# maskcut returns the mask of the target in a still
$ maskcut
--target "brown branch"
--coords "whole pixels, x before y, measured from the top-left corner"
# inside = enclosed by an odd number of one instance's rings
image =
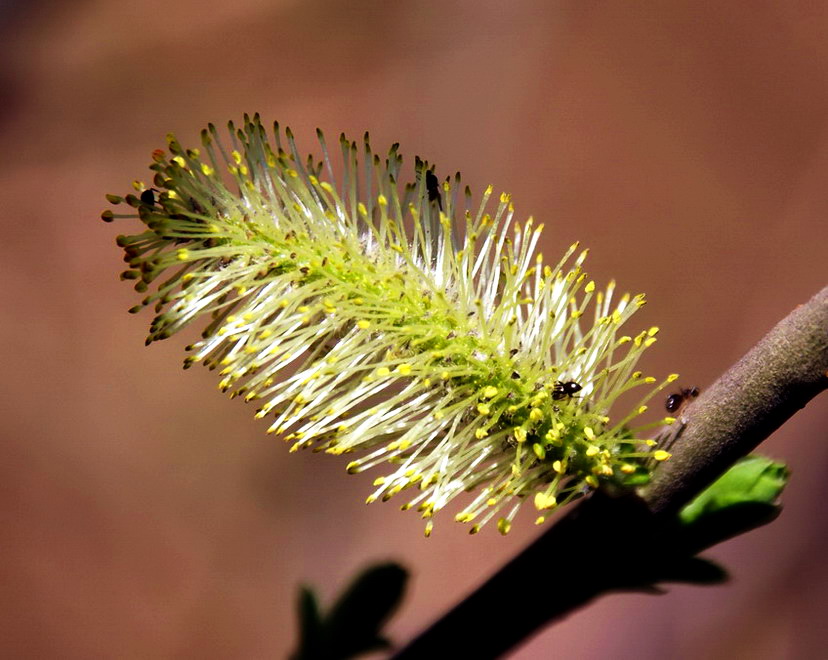
[[[393,657],[398,659],[437,657],[460,650],[466,657],[491,658],[500,656],[554,620],[566,615],[594,598],[611,590],[639,588],[670,573],[670,562],[675,560],[669,531],[674,512],[777,429],[785,421],[828,386],[828,287],[791,313],[687,409],[675,431],[681,434],[673,449],[673,457],[659,468],[652,482],[636,496],[613,499],[599,493],[579,504],[474,592]],[[651,558],[642,567],[641,557]]]
[[[689,406],[682,420],[683,427],[672,458],[661,466],[641,495],[654,513],[678,509],[737,460],[751,451],[817,394],[828,387],[828,286],[806,303],[798,307],[777,325],[752,349]]]

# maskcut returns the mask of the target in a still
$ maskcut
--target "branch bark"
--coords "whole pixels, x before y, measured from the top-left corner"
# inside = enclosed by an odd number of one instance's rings
[[[398,660],[438,656],[459,649],[468,657],[491,658],[500,656],[554,620],[564,616],[598,596],[609,591],[641,587],[651,575],[654,579],[670,570],[670,526],[674,513],[739,459],[754,448],[828,385],[828,286],[777,324],[763,339],[688,407],[671,433],[681,435],[673,448],[673,457],[659,467],[652,482],[637,495],[614,499],[599,492],[578,505],[474,592],[394,656]]]
[[[746,455],[828,385],[828,286],[804,304],[799,306],[777,325],[753,348],[687,408],[682,432],[672,458],[660,467],[651,483],[642,492],[642,496],[655,513],[677,510],[742,456]]]

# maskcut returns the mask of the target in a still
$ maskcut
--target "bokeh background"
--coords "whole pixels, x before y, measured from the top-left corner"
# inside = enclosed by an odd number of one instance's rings
[[[828,6],[823,2],[754,3],[527,1],[424,2],[259,0],[171,2],[167,0],[0,1],[0,187],[3,375],[0,456],[0,654],[17,658],[279,658],[295,642],[294,600],[299,582],[314,583],[326,599],[368,562],[395,558],[413,570],[410,593],[389,629],[396,641],[408,639],[537,535],[529,515],[504,539],[491,528],[472,538],[446,514],[428,540],[415,513],[400,514],[394,504],[363,506],[373,475],[347,476],[341,460],[316,454],[291,455],[252,418],[252,408],[219,395],[207,370],[180,371],[184,337],[143,348],[149,315],[129,316],[138,295],[116,277],[123,265],[113,238],[135,226],[102,224],[103,193],[126,193],[135,178],[146,179],[151,154],[169,130],[194,146],[201,126],[255,112],[293,126],[301,145],[311,146],[316,126],[357,137],[369,129],[376,149],[399,140],[404,154],[434,160],[442,176],[459,169],[475,191],[490,183],[513,194],[519,216],[533,215],[547,224],[545,254],[553,255],[578,238],[592,248],[588,269],[599,282],[615,277],[625,290],[648,292],[649,303],[634,324],[662,326],[660,338],[643,367],[659,376],[678,370],[685,385],[707,385],[786,313],[826,284],[828,236]],[[764,452],[789,463],[794,472],[782,517],[773,525],[720,546],[710,553],[733,570],[732,584],[715,588],[674,587],[667,596],[612,595],[541,633],[513,653],[514,658],[824,658],[828,596],[828,518],[823,505],[828,464],[828,399],[814,401],[764,445]],[[607,538],[607,562],[622,539]],[[480,626],[499,624],[495,611]]]

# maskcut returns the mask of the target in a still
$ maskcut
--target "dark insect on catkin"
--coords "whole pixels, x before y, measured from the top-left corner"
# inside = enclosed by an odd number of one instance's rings
[[[566,382],[556,381],[551,394],[553,400],[562,400],[573,396],[582,389],[581,385],[574,381],[570,381]]]
[[[431,170],[427,170],[425,175],[427,194],[428,192],[428,198],[430,202],[436,201],[440,210],[443,211],[442,202],[442,197],[440,191],[440,184],[435,174]]]

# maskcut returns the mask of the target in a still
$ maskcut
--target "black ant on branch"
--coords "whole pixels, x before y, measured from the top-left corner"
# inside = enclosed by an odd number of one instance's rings
[[[672,394],[668,396],[665,402],[665,409],[671,413],[677,412],[681,407],[691,399],[696,398],[699,394],[699,388],[694,386],[690,388],[683,388],[677,393]]]
[[[689,388],[682,388],[676,393],[670,394],[665,401],[665,408],[671,415],[677,413],[690,399],[694,399],[699,395],[700,391],[698,387],[693,386]],[[686,425],[685,421],[680,421],[678,428],[666,434],[666,437],[662,444],[661,448],[669,451],[679,439],[683,432]]]

